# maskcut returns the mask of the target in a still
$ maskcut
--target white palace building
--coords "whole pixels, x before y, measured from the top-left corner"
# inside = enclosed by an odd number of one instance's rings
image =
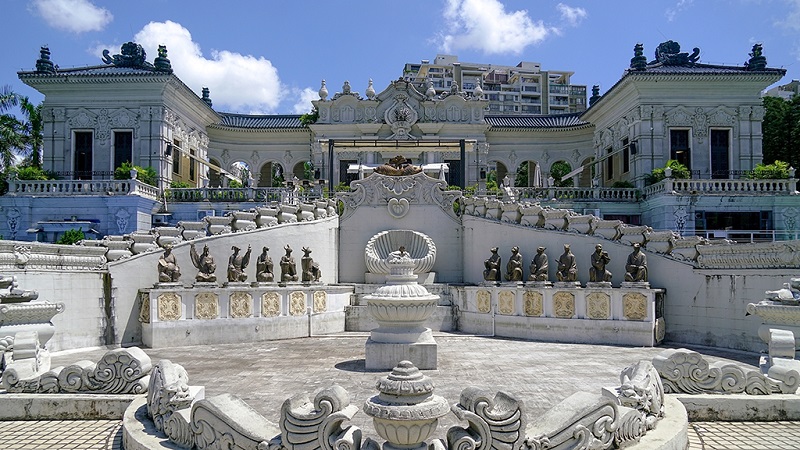
[[[679,44],[669,41],[658,46],[655,60],[647,62],[640,44],[622,78],[601,96],[595,86],[586,111],[576,113],[527,115],[494,112],[478,74],[467,92],[454,81],[447,90],[418,88],[423,81],[401,77],[378,92],[370,81],[363,94],[353,91],[348,81],[335,94],[323,80],[312,115],[250,115],[215,111],[207,88],[200,98],[174,74],[164,46],[151,64],[139,44],[125,43],[120,55],[105,55],[104,64],[66,69],[57,68],[44,47],[34,70],[18,72],[20,80],[44,94],[44,168],[60,175],[57,181],[9,181],[9,192],[0,199],[0,233],[7,239],[52,242],[65,230],[78,227],[91,236],[122,235],[158,225],[192,221],[298,195],[309,195],[370,174],[372,169],[399,154],[452,186],[484,188],[488,173],[514,184],[518,172],[528,171],[527,184],[507,187],[506,195],[609,219],[690,235],[746,241],[795,238],[800,210],[794,174],[787,180],[749,180],[745,175],[762,161],[762,90],[784,77],[785,69],[769,68],[757,45],[745,66],[708,65],[698,62],[698,53],[681,53]],[[156,170],[157,187],[134,180],[113,180],[114,170],[126,161]],[[673,158],[691,169],[691,179],[668,179],[646,186],[646,176]],[[556,187],[550,175],[554,163],[567,162],[575,187]],[[245,181],[242,188],[230,188],[226,180],[234,175]],[[549,91],[558,94],[558,78],[548,81]],[[277,185],[274,174],[295,183]],[[192,188],[169,189],[176,180]],[[525,91],[517,76],[515,88]]]

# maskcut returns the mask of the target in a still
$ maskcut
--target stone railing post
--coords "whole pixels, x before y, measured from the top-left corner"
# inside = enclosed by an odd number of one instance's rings
[[[790,195],[798,195],[797,186],[797,180],[795,177],[796,173],[796,169],[792,167],[788,168],[789,173],[788,188]],[[11,191],[10,187],[8,191]]]

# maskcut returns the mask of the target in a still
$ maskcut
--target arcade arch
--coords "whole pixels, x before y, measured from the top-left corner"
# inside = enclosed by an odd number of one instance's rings
[[[272,161],[267,161],[260,167],[257,187],[278,187],[283,185],[285,169],[280,163]]]

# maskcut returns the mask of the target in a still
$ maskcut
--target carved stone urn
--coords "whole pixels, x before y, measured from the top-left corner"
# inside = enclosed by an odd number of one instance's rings
[[[387,276],[386,285],[380,287],[372,294],[365,297],[368,310],[380,326],[372,331],[366,345],[366,369],[391,369],[401,360],[409,360],[422,369],[435,369],[437,364],[437,346],[430,329],[424,326],[425,321],[430,317],[437,307],[439,296],[429,293],[425,287],[417,283],[417,276],[414,272],[415,262],[405,250],[391,253],[387,259],[390,272]]]
[[[372,418],[377,433],[387,441],[384,445],[384,450],[423,450],[427,448],[425,441],[432,435],[438,425],[438,420],[450,411],[447,399],[433,394],[435,384],[409,361],[403,360],[395,367],[389,375],[379,380],[376,386],[380,393],[365,401],[364,412]]]

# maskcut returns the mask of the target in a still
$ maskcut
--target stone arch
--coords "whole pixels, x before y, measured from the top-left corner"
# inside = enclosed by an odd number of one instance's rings
[[[489,169],[490,173],[493,169],[496,174],[498,187],[502,185],[502,181],[505,176],[509,173],[507,166],[504,162],[495,159],[488,161]]]
[[[307,160],[299,161],[295,163],[292,169],[292,175],[299,180],[313,180],[313,174],[309,176],[306,176],[306,164],[311,164],[311,162]]]
[[[527,160],[520,163],[517,169],[517,174],[515,186],[522,187],[543,187],[545,183],[545,172],[542,167],[542,164],[537,161],[531,160]]]
[[[248,161],[242,160],[236,160],[231,163],[228,168],[228,171],[233,179],[242,184],[242,187],[246,187],[253,176],[251,166]],[[228,184],[232,181],[229,179]]]
[[[568,161],[561,159],[552,163],[548,172],[548,176],[554,178],[554,182],[555,186],[560,187],[570,187],[574,186],[574,182],[571,178],[569,179],[561,180],[559,178],[573,170],[572,164]]]
[[[215,167],[221,167],[221,163],[217,160],[212,157],[209,161],[211,166],[208,170],[208,183],[209,187],[222,187],[222,178],[221,174],[219,170],[215,169]]]
[[[276,187],[281,185],[285,175],[285,168],[280,162],[274,161],[266,161],[261,166],[258,173],[257,184],[258,187]]]

